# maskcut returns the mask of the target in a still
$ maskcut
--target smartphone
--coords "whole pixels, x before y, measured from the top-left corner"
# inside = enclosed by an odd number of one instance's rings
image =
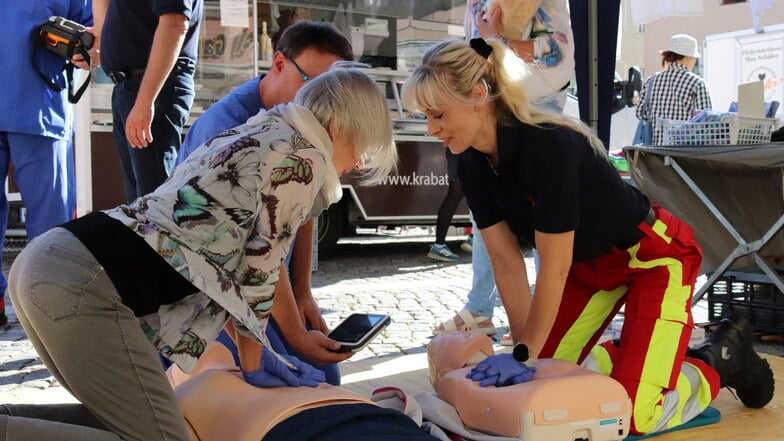
[[[387,326],[390,324],[391,320],[389,316],[385,314],[377,314],[353,313],[340,323],[329,333],[328,337],[342,344],[338,352],[356,352],[362,349]]]

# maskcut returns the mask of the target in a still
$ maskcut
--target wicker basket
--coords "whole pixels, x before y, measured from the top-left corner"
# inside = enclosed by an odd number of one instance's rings
[[[692,123],[687,121],[668,120],[662,119],[657,121],[662,126],[663,145],[682,146],[704,146],[758,144],[770,142],[776,119],[772,118],[750,118],[734,115],[722,119],[721,121]]]

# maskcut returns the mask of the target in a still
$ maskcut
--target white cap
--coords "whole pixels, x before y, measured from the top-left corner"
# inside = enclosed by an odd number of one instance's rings
[[[666,49],[660,52],[670,51],[677,54],[696,58],[700,58],[700,54],[697,48],[697,42],[695,38],[685,34],[676,34],[671,37],[669,41]]]

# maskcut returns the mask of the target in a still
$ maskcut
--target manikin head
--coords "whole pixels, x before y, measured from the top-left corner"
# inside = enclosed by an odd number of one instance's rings
[[[448,372],[468,366],[477,364],[487,357],[494,354],[492,342],[488,336],[470,331],[459,331],[438,335],[432,339],[427,348],[428,358],[428,372],[431,385],[438,391],[438,383]]]

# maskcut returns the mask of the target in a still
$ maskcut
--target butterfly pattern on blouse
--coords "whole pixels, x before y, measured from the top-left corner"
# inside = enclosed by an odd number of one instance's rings
[[[189,331],[182,335],[174,349],[161,338],[157,330],[160,326],[154,327],[145,321],[141,321],[140,326],[147,338],[156,348],[160,353],[168,358],[173,354],[187,354],[197,359],[204,351],[207,345],[207,341],[201,338],[194,333]]]
[[[161,353],[166,354],[171,353],[171,348],[163,342],[158,331],[159,326],[155,328],[145,321],[140,321],[140,327],[145,336]]]
[[[219,139],[236,135],[240,134],[241,132],[235,128],[231,128],[224,131],[206,141],[205,144],[209,147],[215,141]]]
[[[223,212],[224,211],[234,223],[241,227],[247,227],[253,219],[254,212],[238,207],[232,207],[230,208],[224,208]]]
[[[242,298],[240,286],[236,281],[233,273],[222,267],[212,265],[216,272],[216,281],[221,291],[225,293],[233,291],[237,298]]]
[[[206,223],[211,223],[215,221],[209,209],[215,206],[217,202],[213,197],[201,188],[198,183],[199,177],[194,177],[177,190],[177,199],[173,207],[173,219],[177,225],[187,227],[191,224]]]
[[[278,219],[282,219],[282,223],[277,226],[277,235],[276,240],[286,240],[294,236],[297,230],[303,223],[306,217],[302,212],[301,207],[290,204],[279,204],[279,206],[276,210]]]
[[[197,358],[205,351],[207,343],[204,339],[199,338],[199,336],[188,330],[182,337],[175,347],[171,350],[171,354],[186,354],[191,355]]]
[[[148,196],[144,196],[139,198],[130,205],[123,205],[119,207],[124,214],[129,217],[138,218],[137,214],[144,214],[148,209]]]
[[[187,267],[187,263],[185,257],[180,248],[180,244],[172,239],[167,235],[160,235],[157,248],[158,253],[164,258],[169,265],[180,273],[180,275],[188,279],[190,275]]]
[[[296,132],[291,135],[289,139],[289,143],[292,148],[292,152],[296,154],[300,149],[313,148],[312,144],[305,137],[304,138],[300,132]]]
[[[280,162],[279,166],[274,168],[270,177],[273,190],[279,186],[292,182],[302,183],[306,185],[312,181],[313,177],[312,169],[313,163],[310,158],[303,158],[295,154],[291,154]]]
[[[247,302],[257,319],[265,319],[270,315],[270,311],[273,304],[273,295],[268,297],[251,297],[246,299]]]
[[[230,206],[232,200],[236,207],[246,207],[255,205],[258,200],[258,189],[265,179],[261,174],[263,163],[261,156],[258,150],[254,148],[237,152],[234,156],[229,158],[222,164],[221,171],[206,177],[201,182],[202,188],[212,194],[227,194],[231,196],[231,201],[223,200],[224,205]]]
[[[248,267],[241,273],[239,278],[240,282],[244,285],[253,286],[259,286],[265,283],[269,278],[269,274],[260,270],[260,269],[252,267]]]
[[[279,201],[276,196],[268,195],[262,195],[261,212],[256,222],[256,226],[250,233],[245,245],[245,254],[251,256],[261,256],[267,254],[273,245],[269,242],[278,236],[277,223],[277,212]]]
[[[221,149],[211,157],[209,164],[210,167],[215,168],[220,167],[228,161],[238,152],[245,149],[253,147],[260,147],[260,141],[250,136],[243,136],[227,146]]]
[[[211,262],[216,263],[222,266],[226,266],[229,261],[237,257],[238,253],[235,249],[227,253],[220,253],[203,249],[199,252],[204,256]]]
[[[238,151],[251,147],[260,147],[260,142],[256,137],[256,135],[267,132],[274,128],[275,119],[268,118],[261,122],[250,126],[246,124],[240,127],[229,129],[212,138],[205,143],[208,147],[217,140],[242,134],[242,136],[232,143],[222,147],[220,152],[211,156],[209,166],[214,168],[218,167],[233,156]]]

